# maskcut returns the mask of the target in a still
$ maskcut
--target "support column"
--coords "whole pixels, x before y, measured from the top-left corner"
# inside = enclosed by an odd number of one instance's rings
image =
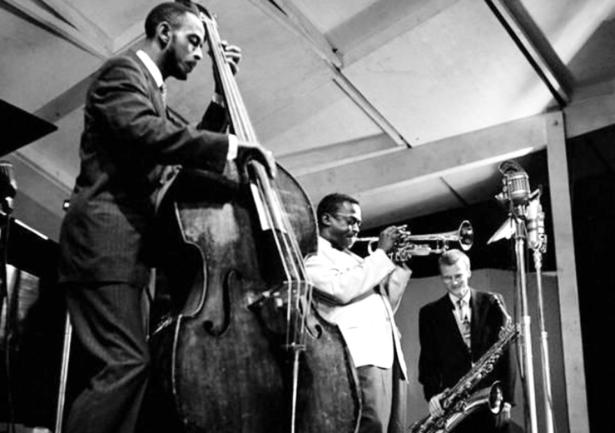
[[[566,394],[568,413],[568,431],[575,433],[589,433],[589,425],[580,315],[573,233],[571,201],[566,150],[566,136],[563,112],[553,112],[546,117],[547,154],[550,194],[552,213],[554,242],[557,271],[562,341],[566,386]]]

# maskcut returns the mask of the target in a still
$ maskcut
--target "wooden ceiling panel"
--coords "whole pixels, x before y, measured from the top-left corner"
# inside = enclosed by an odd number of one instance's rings
[[[484,3],[466,0],[458,2],[422,25],[398,38],[350,66],[345,72],[351,80],[364,94],[414,146],[534,114],[543,111],[552,97]]]
[[[277,154],[286,154],[326,146],[331,144],[354,140],[380,133],[380,129],[351,101],[343,97],[339,89],[331,89],[340,93],[339,98],[333,103],[304,117],[301,121],[281,134],[277,135],[274,139],[267,141],[267,145]],[[298,99],[297,104],[303,104]]]
[[[333,83],[331,71],[302,38],[282,26],[249,2],[231,2],[213,1],[210,7],[217,15],[221,37],[240,46],[244,55],[237,78],[245,102],[259,138],[277,154],[299,152],[311,147],[322,146],[375,134],[381,132],[360,109],[348,100],[344,93]],[[184,83],[173,83],[170,95],[170,104],[191,120],[198,118],[213,88],[208,62],[204,61],[192,78]]]
[[[305,15],[322,33],[327,33],[368,9],[382,2],[378,0],[337,0],[333,2],[329,0],[292,0],[296,5]],[[389,9],[401,1],[408,2],[405,0],[388,0]]]
[[[615,0],[545,0],[537,1],[521,0],[522,5],[526,8],[533,21],[542,31],[560,57],[565,63],[569,62],[605,19],[611,15],[615,8]]]
[[[365,229],[396,223],[416,217],[458,207],[463,205],[444,183],[440,181],[430,181],[426,182],[413,182],[409,184],[398,184],[363,193],[354,194],[361,204]],[[337,190],[333,185],[331,190]]]
[[[474,167],[468,170],[461,171],[448,174],[442,177],[442,181],[446,183],[460,198],[464,203],[471,204],[489,200],[493,198],[495,194],[501,190],[501,175],[498,169],[499,162],[481,166]]]
[[[602,23],[568,63],[568,67],[574,76],[579,86],[587,86],[607,82],[615,76],[615,20],[609,20]],[[601,61],[595,61],[598,57]]]
[[[33,112],[61,93],[75,82],[92,72],[100,63],[99,59],[43,28],[7,10],[0,8],[0,55],[2,59],[0,66],[0,97],[27,111]]]
[[[96,0],[62,0],[80,11],[84,16],[88,17],[92,20],[112,38],[116,38],[129,29],[136,23],[142,26],[147,12],[159,2],[148,0],[106,0],[102,1]]]

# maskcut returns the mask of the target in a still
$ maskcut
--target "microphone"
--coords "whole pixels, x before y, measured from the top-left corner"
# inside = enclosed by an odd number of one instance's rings
[[[501,202],[505,202],[506,200],[510,200],[514,206],[526,204],[530,197],[530,192],[529,177],[527,173],[519,164],[514,161],[504,161],[498,167],[503,176],[503,188],[502,192],[495,196]]]
[[[13,166],[11,162],[2,160],[4,161],[0,161],[0,199],[3,200],[3,206],[6,213],[10,213],[13,209],[13,198],[15,197],[17,190],[17,184],[14,175]]]
[[[538,197],[529,202],[527,209],[527,221],[528,243],[529,248],[536,250],[545,250],[545,228],[544,221],[545,217],[540,203]]]
[[[532,249],[536,249],[539,247],[538,230],[538,217],[540,210],[541,206],[538,200],[536,199],[529,202],[526,215],[527,220],[527,224],[528,246]]]

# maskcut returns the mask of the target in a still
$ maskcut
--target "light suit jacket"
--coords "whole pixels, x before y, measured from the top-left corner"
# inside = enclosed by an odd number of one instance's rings
[[[325,319],[339,325],[356,367],[372,365],[384,368],[391,368],[396,354],[404,377],[406,379],[406,367],[400,343],[400,334],[394,321],[394,309],[398,306],[412,271],[394,265],[384,252],[379,249],[364,259],[349,251],[341,251],[332,247],[329,241],[319,236],[318,252],[306,259],[306,268],[308,276],[316,291],[317,307]]]

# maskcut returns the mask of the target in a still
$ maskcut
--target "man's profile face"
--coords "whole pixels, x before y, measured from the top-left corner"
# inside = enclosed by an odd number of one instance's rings
[[[361,219],[361,210],[358,204],[348,202],[344,202],[337,206],[337,211],[323,215],[328,228],[328,234],[327,238],[331,242],[333,246],[341,250],[351,247],[355,242],[360,229]]]
[[[190,72],[195,68],[197,64],[203,57],[202,48],[205,36],[204,28],[200,19],[196,15],[189,13],[185,13],[182,18],[179,26],[171,30],[171,37],[169,46],[166,49],[166,64],[170,75],[180,80],[185,80]]]
[[[463,260],[459,260],[452,265],[440,265],[441,277],[447,291],[457,297],[463,297],[469,289],[468,281],[471,275],[471,271]]]

